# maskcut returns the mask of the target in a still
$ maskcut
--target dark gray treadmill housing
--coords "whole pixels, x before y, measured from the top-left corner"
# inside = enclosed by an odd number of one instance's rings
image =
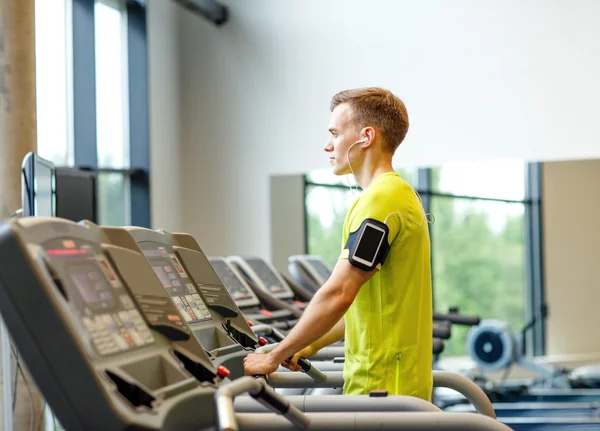
[[[256,295],[250,287],[239,275],[223,257],[209,257],[209,263],[235,302],[237,306],[241,309],[249,307],[256,307],[260,306],[260,301]]]
[[[254,323],[264,323],[283,330],[293,327],[301,313],[298,309],[291,307],[288,303],[273,297],[269,293],[259,290],[255,292],[248,284],[243,274],[229,262],[225,257],[209,257],[209,261],[216,273],[232,296],[246,319]]]
[[[125,231],[136,240],[136,248],[144,254],[164,288],[166,293],[177,307],[180,313],[211,358],[216,366],[222,365],[230,370],[233,379],[244,375],[243,358],[258,346],[256,337],[242,314],[215,273],[203,252],[193,237],[185,234],[174,235],[164,230],[157,231],[135,227],[125,228],[104,228],[113,241],[119,241],[117,231]]]
[[[308,255],[296,255],[288,257],[288,271],[293,278],[303,287],[310,290],[314,293],[325,283],[332,273],[332,269],[327,264],[320,256]]]
[[[256,257],[250,257],[230,256],[228,259],[230,263],[237,265],[252,282],[258,287],[267,291],[275,297],[284,300],[293,298],[294,294],[283,278],[279,274],[276,269],[263,259]]]
[[[107,241],[101,229],[93,224],[84,225],[57,218],[23,218],[0,226],[0,311],[17,350],[51,409],[66,429],[154,430],[163,429],[197,429],[215,422],[212,409],[198,409],[191,406],[210,405],[215,389],[215,370],[211,362],[169,302],[164,303],[164,292],[142,255],[118,247],[104,245]],[[151,304],[147,309],[138,308],[134,297],[143,304]]]
[[[284,278],[275,268],[272,264],[259,257],[228,256],[227,260],[242,276],[246,278],[256,294],[266,306],[276,309],[289,309],[297,318],[301,317],[303,311],[309,302],[300,301],[297,297]]]

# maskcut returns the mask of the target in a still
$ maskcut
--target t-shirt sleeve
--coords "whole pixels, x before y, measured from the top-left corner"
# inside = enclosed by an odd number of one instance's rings
[[[398,217],[399,214],[394,214],[397,210],[397,205],[387,197],[380,193],[373,193],[363,199],[354,207],[349,215],[347,222],[347,232],[344,232],[342,244],[342,250],[340,255],[340,259],[347,259],[349,255],[349,251],[345,245],[349,235],[358,230],[365,219],[373,219],[386,224],[389,230],[387,241],[389,246],[402,229],[402,217]],[[379,270],[380,265],[376,266]]]

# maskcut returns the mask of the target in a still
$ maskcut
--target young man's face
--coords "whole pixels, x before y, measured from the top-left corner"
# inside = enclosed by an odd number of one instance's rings
[[[351,173],[348,163],[348,148],[360,139],[359,131],[354,122],[351,107],[346,103],[335,106],[330,119],[329,128],[330,136],[324,149],[328,153],[334,175],[343,175]],[[350,152],[358,151],[358,148],[353,148]]]

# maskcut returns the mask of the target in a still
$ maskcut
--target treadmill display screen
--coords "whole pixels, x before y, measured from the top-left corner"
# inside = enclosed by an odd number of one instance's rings
[[[274,294],[282,293],[287,291],[286,287],[282,285],[281,281],[277,277],[273,272],[266,264],[263,260],[256,258],[247,258],[246,261],[256,273],[260,279],[270,292]]]
[[[231,296],[236,301],[251,298],[252,296],[248,289],[239,279],[225,262],[219,260],[215,260],[210,263]]]
[[[70,276],[86,304],[92,306],[99,303],[106,307],[113,303],[114,298],[107,280],[102,274],[100,268],[96,265],[85,263],[77,265],[70,265]]]
[[[185,321],[189,323],[193,323],[210,320],[211,314],[193,282],[188,276],[180,262],[174,253],[169,252],[165,247],[149,242],[139,244],[145,256],[150,263],[155,273],[181,314]]]
[[[312,266],[317,273],[324,281],[328,280],[331,275],[331,272],[320,259],[309,258],[307,260]]]
[[[57,286],[78,310],[82,325],[88,333],[92,345],[98,354],[105,356],[154,343],[154,338],[126,289],[108,261],[100,250],[94,250],[97,246],[74,239],[59,239],[47,242],[44,247],[48,261],[48,268]]]

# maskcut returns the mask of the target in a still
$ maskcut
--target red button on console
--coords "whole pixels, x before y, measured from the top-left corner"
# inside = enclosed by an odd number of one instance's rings
[[[259,337],[258,339],[258,343],[262,346],[266,345],[267,343],[268,345],[268,341],[263,337]]]
[[[225,378],[229,376],[230,375],[230,371],[226,368],[223,366],[218,366],[216,371],[218,376],[222,378]]]

